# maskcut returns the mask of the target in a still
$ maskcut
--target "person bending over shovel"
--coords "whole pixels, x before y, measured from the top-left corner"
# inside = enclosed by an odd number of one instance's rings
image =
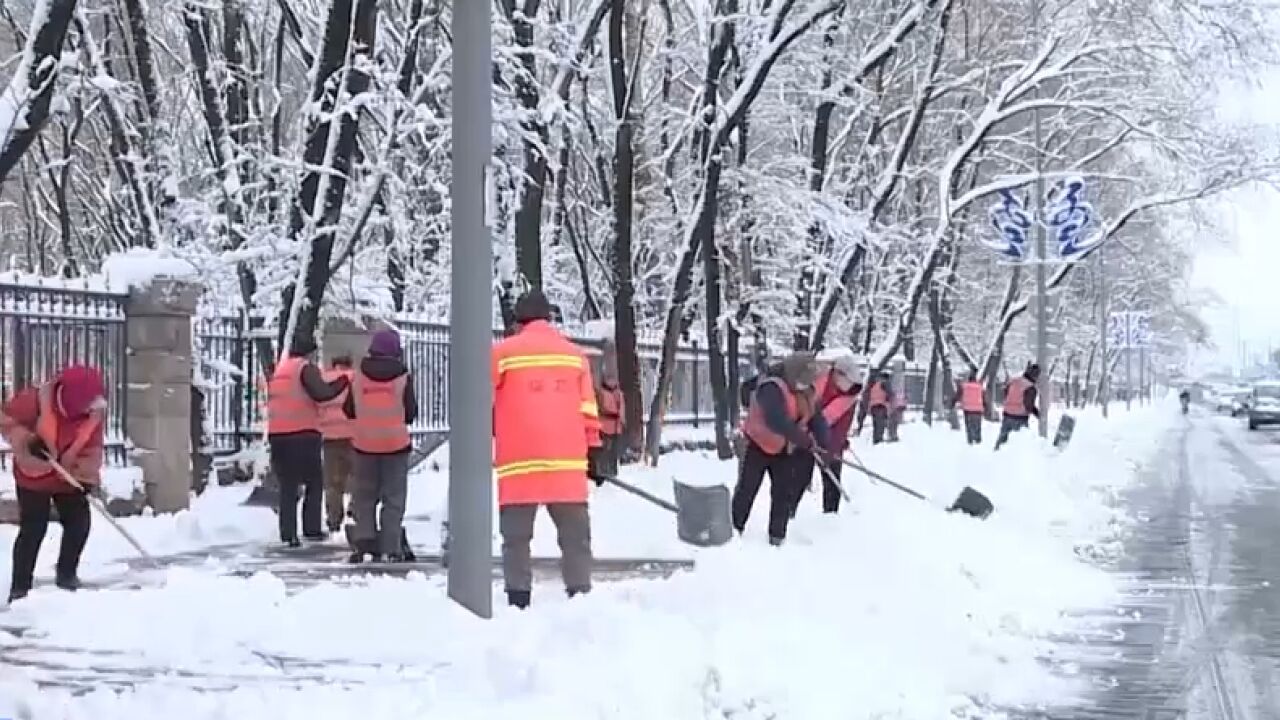
[[[50,520],[50,505],[57,509],[63,532],[56,568],[56,586],[65,590],[79,589],[78,567],[91,527],[90,506],[84,494],[99,486],[103,463],[105,390],[99,370],[81,365],[65,368],[55,380],[42,386],[21,390],[4,405],[0,420],[0,432],[12,448],[21,526],[14,544],[9,603],[25,597],[32,588],[35,563]],[[63,479],[49,459],[59,462],[83,487],[78,489]]]
[[[817,411],[814,390],[818,367],[810,353],[794,353],[784,360],[778,372],[760,379],[742,427],[747,447],[740,463],[738,480],[732,498],[732,522],[737,532],[742,533],[766,472],[770,478],[769,543],[780,546],[785,539],[792,506],[803,492],[809,480],[801,475],[807,470],[812,473],[812,465],[805,459],[829,445],[828,425],[822,413]]]

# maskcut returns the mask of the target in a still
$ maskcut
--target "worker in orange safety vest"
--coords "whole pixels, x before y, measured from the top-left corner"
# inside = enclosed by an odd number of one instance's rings
[[[321,404],[320,426],[323,442],[322,458],[323,462],[326,525],[331,533],[339,532],[346,514],[346,495],[352,491],[353,453],[351,442],[352,432],[352,422],[344,413],[344,405],[350,391],[349,387],[332,400]],[[333,383],[342,377],[350,384],[353,374],[351,358],[347,354],[333,357],[329,368],[323,371],[322,376],[326,382]]]
[[[741,428],[746,446],[740,462],[738,479],[731,500],[731,518],[736,531],[743,534],[751,510],[766,473],[770,480],[769,543],[776,546],[784,542],[793,510],[809,481],[813,466],[810,459],[816,452],[825,455],[830,443],[826,419],[816,406],[815,385],[818,373],[812,354],[799,352],[786,357],[778,369],[779,373],[760,378]],[[807,467],[810,477],[802,475]]]
[[[891,408],[892,394],[890,383],[891,375],[886,371],[877,372],[865,392],[865,396],[858,412],[858,420],[856,434],[860,433],[865,422],[866,416],[870,414],[873,424],[873,444],[879,444],[884,441]]]
[[[78,566],[92,526],[87,493],[99,487],[104,459],[106,391],[100,370],[85,366],[69,366],[43,386],[23,388],[5,403],[0,418],[0,432],[12,450],[11,466],[15,482],[19,514],[19,528],[14,544],[9,603],[22,599],[32,590],[35,564],[54,507],[58,512],[62,535],[56,568],[56,586],[68,591],[79,589]],[[76,480],[80,487],[66,481],[48,460],[55,460]]]
[[[530,548],[538,506],[545,505],[557,530],[562,556],[561,568],[566,591],[570,597],[590,591],[593,560],[588,505],[588,453],[601,445],[599,412],[589,363],[583,351],[551,325],[552,307],[540,289],[532,289],[515,303],[516,333],[498,342],[492,350],[491,375],[494,392],[494,459],[497,484],[505,588],[509,605],[523,609],[531,603],[532,573]]]
[[[1022,375],[1011,379],[1006,386],[1001,426],[995,448],[999,449],[1008,439],[1009,435],[1028,426],[1030,415],[1039,418],[1037,402],[1037,385],[1040,374],[1040,366],[1035,363],[1030,363]]]
[[[605,349],[600,382],[596,390],[602,444],[597,456],[597,471],[600,476],[613,477],[617,475],[625,415],[625,406],[623,394],[619,386],[616,356],[616,350],[611,343],[607,343]]]
[[[824,418],[829,428],[827,451],[829,455],[824,460],[825,467],[821,471],[823,512],[829,514],[838,512],[841,498],[840,490],[832,479],[839,483],[844,464],[840,459],[849,445],[849,434],[853,424],[858,400],[863,386],[857,379],[859,374],[857,364],[853,356],[843,355],[836,358],[829,370],[818,376],[815,386],[815,395],[818,410]],[[807,486],[810,482],[817,462],[813,454],[806,454],[800,473]],[[801,491],[791,513],[794,518],[795,510],[803,496]]]
[[[308,540],[321,541],[327,539],[323,524],[323,466],[322,461],[321,404],[335,399],[347,388],[348,381],[341,377],[327,383],[321,371],[311,360],[317,348],[312,340],[300,339],[294,341],[287,356],[277,364],[267,384],[267,434],[271,465],[279,484],[279,529],[282,542],[289,548],[301,547],[297,532],[299,492],[303,492],[302,513],[303,534]]]
[[[411,375],[403,360],[403,350],[399,334],[389,328],[374,333],[368,352],[353,377],[351,390],[344,405],[344,412],[352,421],[352,442],[355,468],[351,502],[354,522],[351,562],[358,563],[369,557],[390,562],[407,562],[415,559],[403,531],[403,522],[407,501],[409,464],[413,442],[408,428],[417,419],[418,405]]]
[[[977,376],[977,368],[970,368],[967,379],[960,383],[954,398],[954,403],[959,405],[963,413],[967,440],[970,445],[981,444],[982,425],[986,410],[986,402],[984,386]]]

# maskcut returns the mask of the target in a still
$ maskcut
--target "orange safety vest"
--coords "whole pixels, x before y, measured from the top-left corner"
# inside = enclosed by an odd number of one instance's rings
[[[985,408],[984,395],[984,389],[982,383],[975,381],[964,381],[961,386],[961,406],[963,411],[969,413],[979,413],[983,412]]]
[[[80,424],[76,433],[65,450],[59,452],[58,416],[54,403],[55,383],[47,383],[38,389],[39,411],[35,431],[49,449],[56,454],[60,464],[80,481],[95,484],[100,480],[101,464],[96,462],[92,467],[86,467],[81,463],[76,462],[78,455],[102,432],[104,419],[102,411],[91,411],[88,420]],[[33,480],[42,480],[54,474],[53,465],[23,453],[14,453],[13,460],[17,470],[23,475]]]
[[[278,363],[267,387],[267,423],[268,435],[289,434],[310,431],[318,431],[320,426],[320,410],[318,405],[306,392],[300,375],[307,362],[304,357],[289,357]]]
[[[1025,417],[1029,414],[1024,402],[1025,391],[1033,385],[1024,376],[1018,376],[1009,381],[1006,387],[1003,409],[1005,415],[1017,417]]]
[[[764,412],[754,399],[749,408],[748,414],[742,425],[742,432],[765,453],[771,455],[778,455],[786,449],[788,442],[786,437],[770,429],[765,420]],[[761,388],[771,384],[778,386],[783,394],[788,416],[799,425],[805,426],[812,417],[813,411],[810,403],[801,401],[781,379],[774,377],[766,379],[757,386],[757,394]]]
[[[835,427],[841,418],[847,413],[851,415],[857,402],[858,396],[842,392],[822,407],[822,413],[829,426]],[[815,385],[815,397],[820,401],[825,395],[832,376],[828,373],[819,378]]]
[[[494,458],[499,506],[587,502],[588,494],[586,473],[588,447],[600,445],[599,412],[590,367],[582,350],[544,320],[525,324],[517,333],[496,343],[491,356],[491,377],[494,389]]]
[[[348,440],[352,438],[352,422],[346,415],[344,411],[345,400],[350,392],[350,386],[333,400],[320,404],[320,411],[319,424],[322,435],[325,440]],[[324,370],[322,374],[326,382],[332,383],[339,378],[344,377],[351,381],[354,373],[351,369],[333,369]]]
[[[888,394],[881,382],[877,381],[871,385],[868,395],[868,408],[883,407],[887,407],[888,403]]]
[[[407,373],[387,381],[374,380],[359,372],[353,379],[353,401],[355,405],[356,417],[352,425],[352,446],[357,451],[370,454],[389,454],[401,451],[412,446],[411,437],[405,419],[404,395],[408,378]]]
[[[602,435],[616,436],[621,433],[623,424],[624,402],[620,387],[609,388],[601,386],[598,395],[598,406],[600,422],[600,431]]]

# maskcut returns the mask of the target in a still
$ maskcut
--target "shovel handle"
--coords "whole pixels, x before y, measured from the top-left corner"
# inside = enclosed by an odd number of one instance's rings
[[[840,480],[830,468],[827,461],[830,458],[813,451],[816,462],[825,478],[837,488],[844,501],[851,503],[852,499]]]
[[[602,480],[620,488],[649,502],[654,505],[662,508],[674,513],[678,513],[678,507],[674,504],[664,499],[658,497],[638,487],[614,477],[608,476],[600,476],[594,479]]]
[[[88,492],[83,484],[79,481],[60,463],[56,459],[46,458],[48,462],[62,479],[77,490],[84,492],[87,499],[99,512],[141,556],[153,565],[158,566],[153,556],[146,551],[143,547],[110,513],[100,499]]]
[[[880,474],[873,471],[858,463],[841,456],[841,462],[848,467],[864,474],[873,479],[888,485],[902,492],[921,500],[927,501],[927,497],[912,489],[897,483]]]

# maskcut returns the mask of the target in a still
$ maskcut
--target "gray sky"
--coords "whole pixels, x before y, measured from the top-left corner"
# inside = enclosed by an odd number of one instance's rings
[[[1270,344],[1280,348],[1280,192],[1265,186],[1251,186],[1223,195],[1212,208],[1221,218],[1223,238],[1201,237],[1192,279],[1193,287],[1212,291],[1221,298],[1222,303],[1202,309],[1202,317],[1210,324],[1216,349],[1198,357],[1199,362],[1239,363],[1242,343],[1251,355],[1265,353]],[[1229,89],[1223,92],[1220,110],[1224,119],[1280,125],[1280,68],[1262,76],[1258,87]]]

